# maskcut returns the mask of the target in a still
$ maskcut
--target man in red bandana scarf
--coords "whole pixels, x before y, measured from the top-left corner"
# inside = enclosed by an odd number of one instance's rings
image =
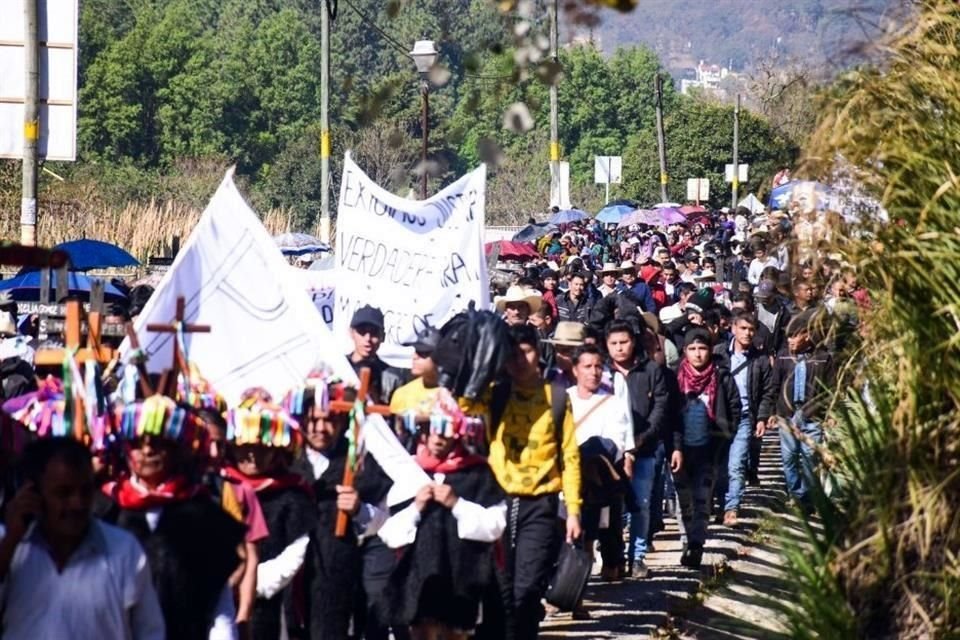
[[[730,439],[740,419],[741,405],[738,391],[729,370],[716,365],[712,360],[712,338],[705,329],[694,328],[685,333],[684,352],[677,374],[682,403],[682,462],[679,470],[674,470],[674,478],[687,539],[681,558],[681,564],[690,567],[700,567],[705,542],[717,465],[722,442]]]
[[[186,466],[190,448],[201,451],[203,431],[188,411],[168,398],[157,396],[124,408],[121,420],[130,473],[104,486],[102,491],[114,501],[103,519],[132,532],[140,541],[146,553],[166,625],[169,640],[206,640],[235,637],[233,595],[228,585],[229,576],[241,566],[237,550],[244,537],[244,527],[219,507],[202,486],[194,483]]]

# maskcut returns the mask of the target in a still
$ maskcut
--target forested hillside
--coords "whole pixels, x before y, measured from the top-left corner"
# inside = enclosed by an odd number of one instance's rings
[[[671,70],[679,73],[703,60],[729,67],[738,72],[749,71],[757,62],[773,57],[804,60],[813,67],[825,62],[835,71],[859,60],[863,47],[872,44],[883,27],[898,20],[908,2],[900,0],[768,0],[761,2],[738,0],[685,0],[681,2],[666,0],[641,1],[634,11],[616,19],[605,20],[595,31],[604,49],[612,52],[616,47],[645,44],[653,48]]]
[[[225,167],[235,164],[257,209],[287,211],[294,226],[307,228],[315,223],[319,207],[320,0],[81,0],[79,162],[52,167],[66,182],[55,181],[45,174],[41,188],[41,218],[57,218],[59,206],[76,213],[146,201],[201,207]],[[376,181],[403,195],[415,185],[421,134],[419,80],[408,52],[418,38],[436,40],[442,70],[432,77],[430,124],[431,190],[482,160],[491,163],[487,210],[493,220],[512,221],[545,209],[548,201],[548,78],[555,76],[542,49],[531,54],[530,45],[544,47],[546,26],[544,2],[535,3],[531,20],[490,0],[339,0],[333,20],[331,113],[334,203],[338,184],[339,159],[348,148]],[[653,129],[652,77],[667,70],[653,50],[639,45],[608,56],[589,45],[565,47],[561,55],[560,130],[563,157],[571,161],[574,203],[587,208],[599,206],[602,189],[593,185],[592,156],[635,150],[636,164],[625,166],[625,182],[615,196],[655,198],[658,171],[645,146]],[[684,120],[685,131],[675,139],[719,146],[682,163],[675,187],[680,189],[688,173],[719,176],[731,137],[732,117],[719,107],[677,95],[668,84],[665,95],[667,126]],[[744,140],[745,161],[756,165],[755,188],[775,165],[795,157],[796,144],[758,117],[755,144]],[[0,166],[0,208],[13,212],[19,201],[18,166],[8,161]],[[504,125],[504,113],[521,102],[529,109],[532,127],[523,131]],[[625,20],[622,13],[600,13],[611,24]],[[643,2],[635,11],[643,13],[651,6]],[[529,60],[518,65],[518,50]],[[691,154],[677,147],[677,158]]]

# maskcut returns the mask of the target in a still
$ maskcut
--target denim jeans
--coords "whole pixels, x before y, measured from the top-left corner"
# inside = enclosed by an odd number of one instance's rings
[[[664,529],[663,512],[664,488],[664,474],[666,451],[664,444],[661,442],[658,446],[655,455],[655,474],[653,486],[651,494],[650,513],[647,541],[651,541],[656,533],[660,532]]]
[[[638,510],[631,513],[630,524],[630,542],[629,557],[635,561],[642,561],[647,553],[650,524],[650,512],[651,500],[656,473],[657,456],[651,456],[637,457],[634,463],[632,485],[636,505]]]
[[[727,467],[727,485],[725,499],[724,511],[738,510],[744,491],[749,452],[750,438],[753,432],[752,421],[748,416],[741,420],[730,446]]]
[[[818,422],[804,419],[799,412],[790,419],[790,428],[780,428],[781,455],[786,485],[788,490],[792,497],[801,502],[807,499],[810,486],[810,480],[813,476],[815,463],[815,451],[811,445],[798,439],[793,432],[794,428],[818,445],[822,440],[822,428]]]

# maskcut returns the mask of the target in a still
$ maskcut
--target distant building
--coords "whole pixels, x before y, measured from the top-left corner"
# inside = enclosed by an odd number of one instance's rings
[[[688,77],[680,79],[680,89],[682,94],[687,94],[694,89],[711,93],[717,93],[721,92],[721,82],[729,77],[737,76],[727,68],[714,64],[709,64],[701,60],[698,65],[691,70],[685,70],[684,75]],[[689,75],[693,76],[692,80]]]

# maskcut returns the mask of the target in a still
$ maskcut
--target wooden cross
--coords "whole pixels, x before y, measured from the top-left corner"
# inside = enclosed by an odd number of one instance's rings
[[[185,360],[180,350],[179,341],[176,334],[180,332],[187,333],[209,333],[212,328],[208,325],[192,324],[185,322],[185,300],[183,296],[178,296],[176,303],[176,312],[174,320],[168,324],[151,323],[146,326],[147,331],[162,333],[171,333],[173,341],[172,349],[173,353],[171,368],[163,373],[159,384],[158,391],[176,400],[177,384],[180,372],[188,369]]]
[[[66,318],[64,327],[65,339],[65,349],[42,349],[35,353],[35,366],[55,366],[62,365],[69,349],[74,352],[74,359],[79,363],[93,361],[103,364],[110,362],[114,357],[115,353],[113,349],[101,344],[101,335],[102,321],[101,314],[96,311],[92,311],[87,314],[87,342],[85,348],[81,347],[82,323],[82,307],[80,302],[76,300],[66,302]]]
[[[360,369],[359,376],[360,384],[356,398],[362,405],[365,413],[373,413],[385,416],[392,415],[389,406],[372,404],[366,404],[371,380],[371,370],[367,367]],[[329,408],[331,413],[348,413],[355,408],[356,403],[340,400],[330,401]],[[341,509],[337,515],[335,535],[342,538],[347,532],[349,514]],[[354,486],[354,470],[349,460],[345,466],[341,485],[350,487]],[[354,436],[354,442],[359,442],[359,423],[355,420],[352,427],[355,431]]]
[[[87,346],[81,349],[81,325],[82,307],[80,301],[72,300],[66,303],[65,340],[65,349],[41,349],[36,353],[34,362],[37,367],[48,366],[62,366],[69,353],[72,353],[76,363],[95,362],[102,364],[112,362],[116,352],[111,348],[100,344],[101,328],[101,314],[94,310],[87,314]],[[73,421],[75,432],[81,438],[86,431],[86,415],[82,398],[77,398],[73,405]],[[73,384],[83,384],[80,380]]]

